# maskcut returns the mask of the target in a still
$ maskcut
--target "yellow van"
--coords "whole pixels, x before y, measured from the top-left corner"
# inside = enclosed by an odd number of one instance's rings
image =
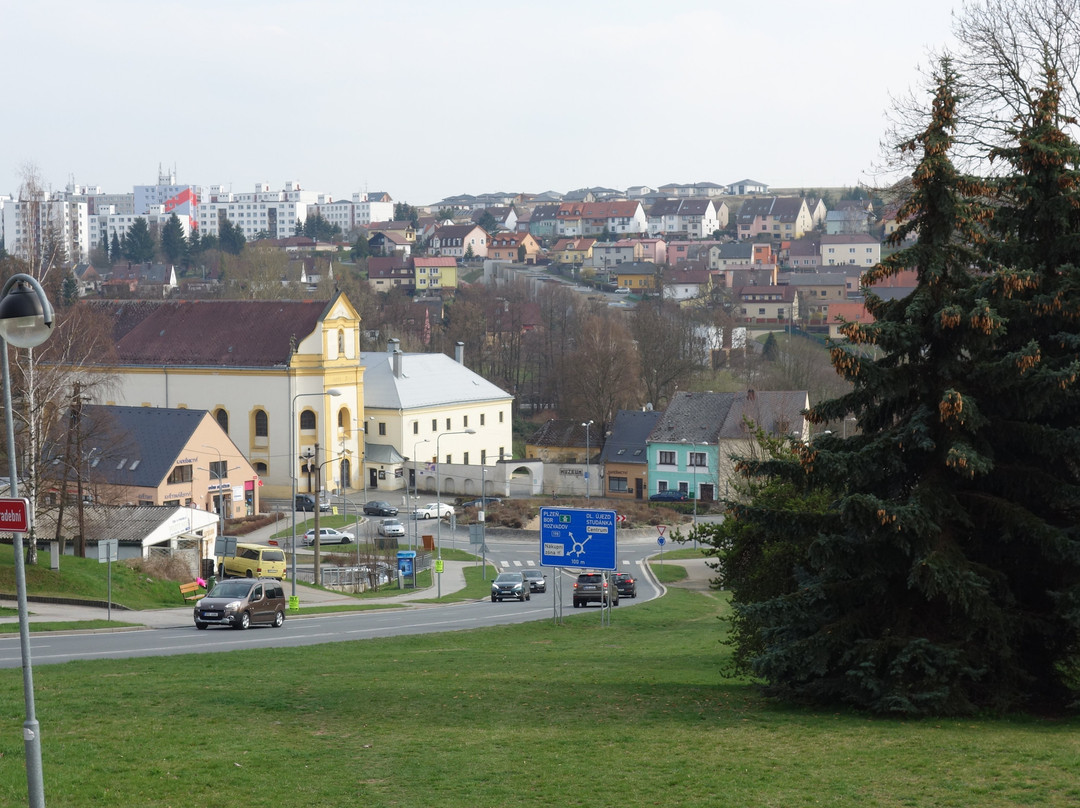
[[[282,581],[286,575],[286,560],[284,551],[278,547],[237,543],[235,556],[223,558],[223,573],[225,577],[272,578]]]

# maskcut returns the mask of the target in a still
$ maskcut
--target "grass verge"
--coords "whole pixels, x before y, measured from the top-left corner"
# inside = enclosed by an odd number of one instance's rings
[[[614,611],[612,626],[603,627],[596,609],[555,621],[297,648],[42,666],[35,670],[37,714],[41,724],[45,790],[51,804],[158,807],[242,802],[249,808],[280,805],[436,806],[451,808],[513,804],[613,806],[936,806],[1073,805],[1080,799],[1080,722],[1020,718],[888,722],[840,712],[803,711],[762,701],[747,682],[726,680],[718,673],[728,653],[720,641],[727,601],[721,595],[673,589],[665,599]],[[0,805],[26,804],[22,759],[21,671],[0,670],[0,704],[6,705],[0,736],[0,759],[10,775],[0,779]]]

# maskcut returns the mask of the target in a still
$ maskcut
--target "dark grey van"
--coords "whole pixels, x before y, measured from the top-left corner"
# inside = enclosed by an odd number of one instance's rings
[[[275,579],[262,578],[258,579],[231,579],[218,582],[205,597],[200,600],[194,608],[194,622],[197,629],[204,630],[210,625],[224,625],[239,629],[246,629],[253,624],[260,623],[279,627],[284,623],[287,600],[282,583]]]

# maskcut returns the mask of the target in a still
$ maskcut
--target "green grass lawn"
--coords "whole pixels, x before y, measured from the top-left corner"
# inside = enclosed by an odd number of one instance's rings
[[[514,805],[651,806],[1066,806],[1080,802],[1080,721],[1027,718],[891,721],[840,712],[805,710],[763,701],[748,682],[724,679],[723,615],[728,606],[724,595],[674,589],[662,600],[613,610],[611,626],[601,626],[599,609],[569,612],[562,619],[433,635],[337,643],[305,648],[37,666],[34,676],[47,803],[54,806],[353,806],[436,806],[443,808]],[[27,803],[21,723],[24,719],[21,670],[0,670],[0,806]]]

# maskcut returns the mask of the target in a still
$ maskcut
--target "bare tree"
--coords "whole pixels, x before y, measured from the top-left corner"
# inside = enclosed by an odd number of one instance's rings
[[[613,421],[618,410],[638,407],[641,403],[640,362],[628,328],[620,316],[606,310],[594,311],[580,329],[575,350],[569,355],[562,368],[563,377],[569,400],[569,409],[582,418],[594,421],[599,435],[603,434]]]
[[[705,366],[707,349],[706,329],[692,309],[665,302],[659,297],[654,300],[643,301],[630,318],[630,329],[636,344],[641,366],[646,401],[660,409],[679,388],[686,389],[695,372]]]

